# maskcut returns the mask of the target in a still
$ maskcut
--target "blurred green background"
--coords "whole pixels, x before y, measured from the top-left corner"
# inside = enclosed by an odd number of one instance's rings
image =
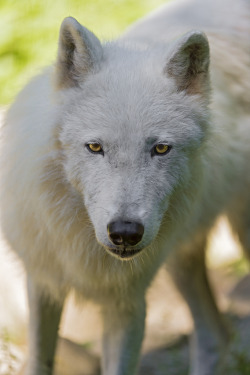
[[[63,18],[67,16],[72,16],[78,19],[79,22],[93,31],[101,40],[111,39],[117,36],[131,23],[142,16],[167,1],[165,0],[139,0],[135,1],[129,0],[58,0],[0,0],[0,106],[6,105],[12,101],[19,90],[32,76],[39,72],[45,66],[52,63],[55,59],[57,51],[57,42],[60,25]]]

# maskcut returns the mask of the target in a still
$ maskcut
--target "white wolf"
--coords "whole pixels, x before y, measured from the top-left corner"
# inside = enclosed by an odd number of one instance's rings
[[[72,18],[66,18],[61,25],[57,63],[34,80],[23,90],[10,110],[3,130],[1,207],[3,231],[12,248],[19,254],[27,270],[30,307],[30,349],[27,375],[47,375],[52,373],[57,333],[63,302],[70,288],[84,298],[91,299],[101,305],[104,326],[102,371],[104,375],[134,375],[136,371],[144,327],[145,307],[144,297],[145,291],[160,265],[167,259],[177,285],[188,303],[194,319],[195,328],[192,343],[190,375],[210,375],[221,374],[222,358],[228,338],[227,330],[214,302],[205,271],[204,251],[207,234],[219,213],[227,213],[246,251],[250,256],[250,200],[249,195],[250,145],[250,56],[249,51],[250,7],[247,1],[194,0],[164,7],[133,27],[117,41],[103,44],[89,31]]]

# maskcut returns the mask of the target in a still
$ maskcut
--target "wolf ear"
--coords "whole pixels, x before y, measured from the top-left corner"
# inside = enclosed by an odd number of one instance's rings
[[[165,71],[169,76],[174,78],[178,91],[186,90],[187,93],[192,95],[197,94],[206,95],[209,91],[209,44],[206,35],[199,31],[191,31],[183,36],[176,44],[169,60],[165,68]]]
[[[102,58],[102,47],[100,42],[95,35],[81,25],[72,17],[68,17],[63,20],[60,31],[58,54],[56,65],[56,84],[57,88],[67,88],[80,85],[78,84],[85,79],[83,78],[98,65]]]

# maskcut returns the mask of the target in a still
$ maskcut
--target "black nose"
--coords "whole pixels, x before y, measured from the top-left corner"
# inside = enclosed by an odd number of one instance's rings
[[[109,237],[113,244],[115,245],[134,246],[140,242],[142,238],[144,232],[144,228],[142,224],[136,222],[122,221],[115,221],[108,224],[107,229]]]

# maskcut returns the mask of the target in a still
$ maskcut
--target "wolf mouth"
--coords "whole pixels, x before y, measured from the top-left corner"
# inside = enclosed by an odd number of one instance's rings
[[[127,259],[131,258],[136,255],[143,250],[142,248],[134,249],[127,248],[123,247],[124,248],[108,248],[108,251],[112,253],[114,255],[118,256],[118,257],[123,259]]]

